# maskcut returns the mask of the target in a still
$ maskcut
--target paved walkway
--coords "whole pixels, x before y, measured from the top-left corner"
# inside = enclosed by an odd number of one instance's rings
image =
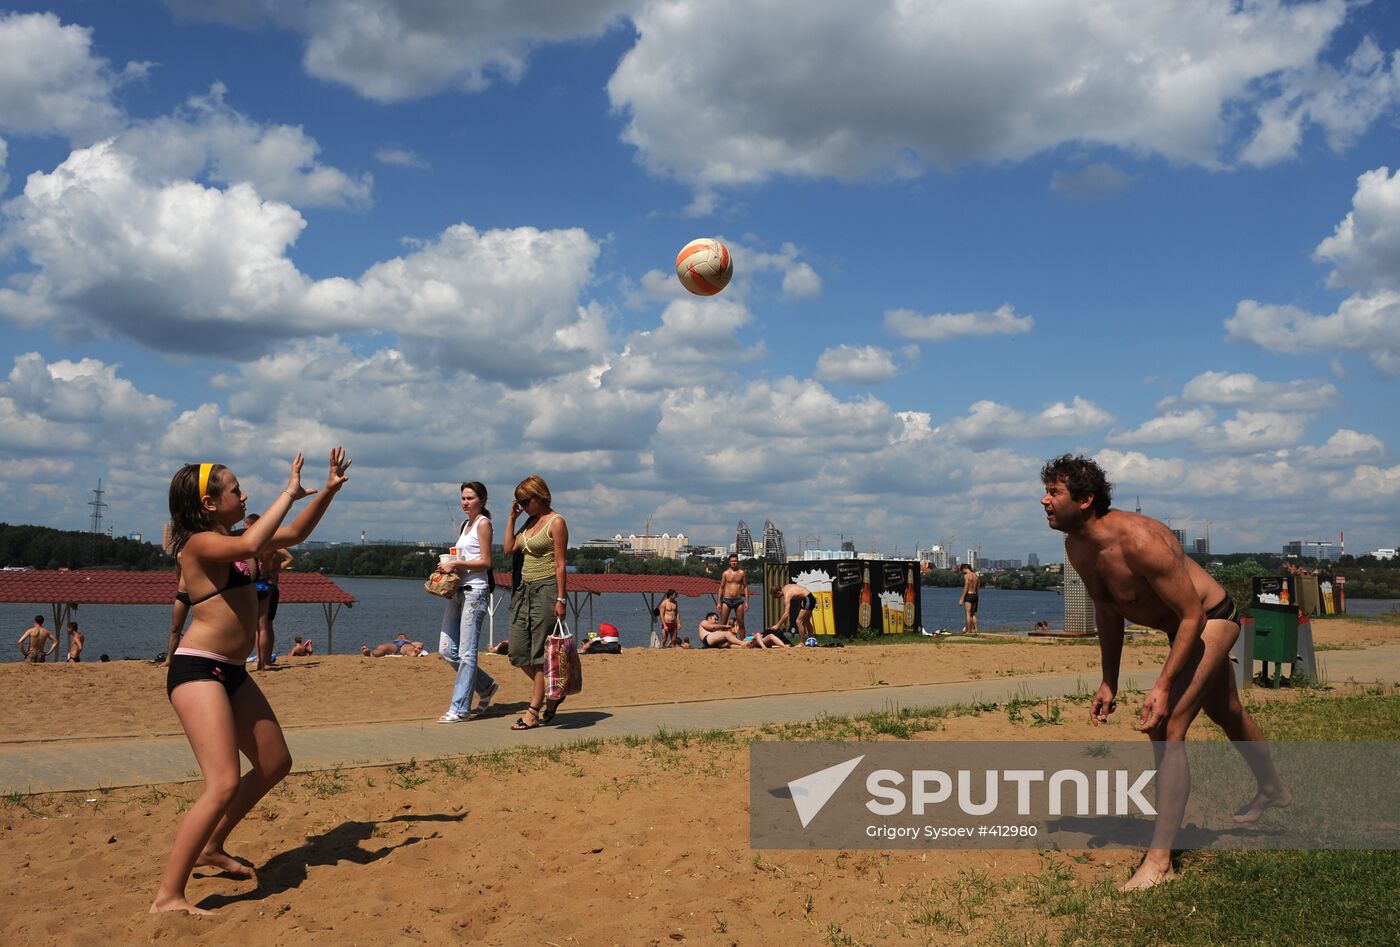
[[[1076,675],[1040,675],[923,685],[887,686],[843,691],[670,703],[571,711],[567,702],[552,725],[528,732],[511,732],[507,716],[449,726],[426,721],[286,729],[297,773],[344,767],[374,766],[468,755],[521,746],[549,746],[582,740],[654,735],[659,729],[676,730],[752,728],[766,724],[812,720],[822,716],[850,716],[905,707],[934,707],[985,701],[1003,702],[1020,697],[1044,698],[1082,692],[1098,686],[1092,668]],[[199,774],[186,740],[181,736],[0,746],[0,794],[93,790],[195,780]],[[1319,656],[1324,680],[1400,683],[1400,643],[1362,650],[1325,652]],[[1120,683],[1122,689],[1151,687],[1156,671],[1127,672]]]

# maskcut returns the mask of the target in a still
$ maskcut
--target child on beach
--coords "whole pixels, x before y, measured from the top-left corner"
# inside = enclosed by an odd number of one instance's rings
[[[292,760],[278,722],[257,684],[249,676],[243,662],[256,640],[259,610],[249,559],[306,540],[345,481],[350,461],[340,446],[331,451],[328,479],[323,491],[307,490],[301,485],[302,454],[293,459],[286,488],[253,526],[234,536],[230,532],[246,514],[246,499],[232,470],[218,464],[189,464],[171,480],[169,502],[173,532],[172,542],[194,618],[169,663],[167,695],[189,740],[204,779],[204,788],[179,823],[165,872],[150,910],[210,914],[190,904],[184,890],[194,866],[212,866],[234,876],[252,878],[252,871],[223,848],[227,837],[256,802],[288,774]],[[294,502],[310,495],[315,497],[289,527],[280,526]],[[239,750],[249,758],[252,769],[240,779]]]

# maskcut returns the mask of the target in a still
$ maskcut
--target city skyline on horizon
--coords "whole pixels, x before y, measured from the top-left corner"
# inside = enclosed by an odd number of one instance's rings
[[[917,543],[907,558],[915,559],[934,550],[944,549],[954,563],[967,561],[965,553],[975,552],[978,561],[1007,561],[1019,559],[1025,563],[1032,557],[1044,559],[1047,553],[1039,549],[1029,550],[1020,555],[994,555],[983,551],[982,543],[964,544],[965,552],[960,552],[954,537],[943,537],[927,544]],[[737,547],[740,533],[746,522],[741,520],[736,522],[735,537],[728,542],[697,542],[696,537],[682,528],[673,533],[667,530],[649,533],[614,529],[610,535],[591,536],[587,539],[571,537],[572,544],[578,548],[587,543],[607,543],[617,539],[679,537],[687,539],[690,546],[706,546],[734,551]],[[1305,539],[1291,538],[1278,542],[1286,555],[1288,547],[1296,545],[1304,547],[1303,555],[1312,558],[1336,558],[1345,553],[1344,532],[1339,530],[1336,544],[1329,539]],[[1190,537],[1183,530],[1171,528],[1185,551],[1201,552],[1199,545],[1203,539],[1207,545],[1206,554],[1214,552],[1224,555],[1247,553],[1273,553],[1267,549],[1229,550],[1211,549],[1208,528],[1202,536]],[[362,531],[358,540],[318,540],[327,544],[368,544],[385,543],[423,545],[443,542],[448,540],[369,537]],[[843,548],[840,543],[854,543],[860,538],[852,534],[848,541],[845,533],[838,533],[838,545],[822,545],[820,535],[799,538],[802,544],[797,552],[799,556],[806,550],[835,552]],[[873,544],[863,548],[858,547],[851,551],[901,559],[899,546],[886,548]],[[96,524],[102,518],[100,510],[110,507],[102,498],[108,491],[102,489],[100,481],[98,487],[91,491],[95,498],[87,505],[102,504],[92,513]],[[143,539],[149,533],[140,529],[121,530],[120,535],[130,538],[134,534]],[[1352,554],[1358,556],[1396,547],[1380,546],[1358,552],[1354,547]],[[110,537],[117,533],[115,526],[108,526],[104,532]],[[1139,496],[1135,501],[1135,512],[1143,513]],[[1050,562],[1059,562],[1063,557],[1061,548],[1057,560],[1052,553]],[[1313,556],[1308,556],[1307,547],[1315,547]]]

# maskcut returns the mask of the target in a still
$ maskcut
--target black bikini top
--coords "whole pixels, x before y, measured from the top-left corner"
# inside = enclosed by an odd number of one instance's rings
[[[201,603],[230,590],[252,584],[254,580],[245,562],[240,560],[229,563],[229,573],[228,578],[224,586],[197,600],[191,600],[186,592],[177,593],[176,599],[192,606]]]

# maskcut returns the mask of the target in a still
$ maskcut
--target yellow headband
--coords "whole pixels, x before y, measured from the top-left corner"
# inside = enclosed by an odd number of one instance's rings
[[[209,478],[214,464],[208,463],[200,464],[199,475],[199,495],[201,499],[207,495]]]

